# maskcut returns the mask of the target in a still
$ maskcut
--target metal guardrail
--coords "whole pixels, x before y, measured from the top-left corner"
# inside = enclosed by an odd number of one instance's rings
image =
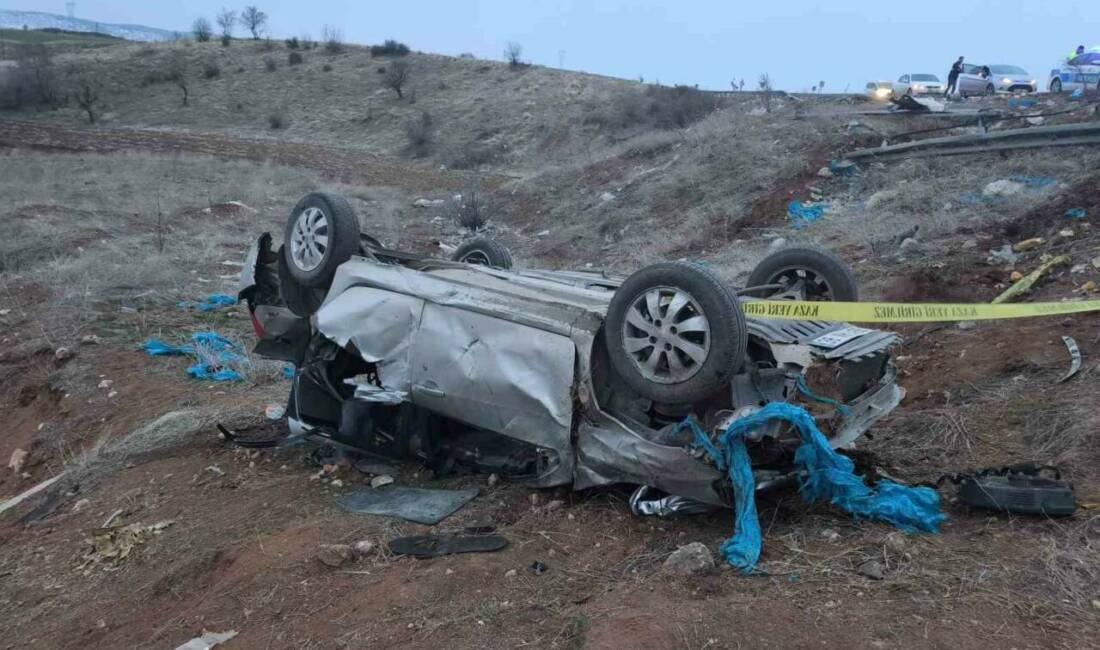
[[[942,156],[1018,149],[1069,146],[1100,145],[1100,124],[1067,124],[1053,126],[1035,127],[988,133],[933,138],[900,144],[858,150],[845,155],[846,159],[854,161],[873,158],[896,156]]]

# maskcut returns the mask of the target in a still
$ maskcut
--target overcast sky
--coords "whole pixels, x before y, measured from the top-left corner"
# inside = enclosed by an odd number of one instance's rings
[[[711,89],[728,89],[730,80],[743,78],[750,87],[762,72],[769,73],[779,88],[802,91],[824,79],[828,91],[858,90],[871,79],[895,79],[904,72],[931,72],[943,77],[956,55],[974,62],[1019,64],[1044,84],[1051,67],[1078,44],[1100,44],[1100,0],[1042,0],[926,0],[905,4],[881,0],[781,1],[737,2],[733,0],[391,0],[355,2],[348,0],[256,0],[256,4],[269,14],[272,36],[319,35],[324,24],[339,26],[348,42],[372,43],[393,37],[421,51],[456,55],[467,51],[483,58],[500,59],[507,41],[521,43],[524,57],[533,63],[628,78],[692,84]],[[223,5],[239,10],[238,5],[217,0],[76,0],[76,17],[186,31],[197,16],[213,17]],[[64,0],[0,0],[0,8],[66,13]]]

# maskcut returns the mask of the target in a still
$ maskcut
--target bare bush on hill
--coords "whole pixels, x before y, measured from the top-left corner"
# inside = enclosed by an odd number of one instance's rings
[[[720,96],[688,86],[680,85],[674,87],[650,86],[643,89],[635,88],[625,89],[592,112],[586,120],[608,128],[618,130],[642,127],[669,129],[684,128],[700,120],[721,107],[722,103]]]
[[[408,152],[413,156],[419,158],[424,157],[430,153],[431,148],[434,143],[435,127],[431,116],[427,111],[423,111],[419,116],[408,121],[405,125],[405,133],[408,145]]]
[[[266,26],[268,19],[267,14],[254,5],[249,5],[242,10],[240,18],[243,25],[249,30],[252,35],[253,40],[259,40],[261,34]]]
[[[300,64],[304,62],[304,58],[301,52],[293,51],[288,54],[288,65],[292,66]]]
[[[187,59],[182,51],[176,50],[169,57],[167,61],[167,68],[163,76],[163,78],[175,84],[182,92],[182,105],[187,107],[189,98],[189,79],[187,63]]]
[[[290,122],[289,117],[284,109],[278,108],[269,113],[268,118],[268,123],[270,128],[276,130],[286,128]]]
[[[206,42],[210,41],[212,33],[212,26],[208,19],[201,17],[195,20],[192,26],[192,32],[196,41],[201,42]]]
[[[523,65],[521,57],[522,55],[522,44],[513,41],[508,43],[504,51],[504,56],[510,67],[519,67]]]
[[[378,57],[385,56],[405,56],[410,52],[410,48],[405,44],[392,39],[386,39],[382,45],[373,45],[370,49],[372,56]]]
[[[300,48],[300,42],[298,37],[292,37],[285,40],[286,47],[291,50],[296,50]]]
[[[325,25],[322,31],[322,40],[324,44],[324,52],[331,54],[337,54],[342,52],[344,48],[342,31],[336,27]]]
[[[480,142],[474,141],[466,144],[450,155],[445,161],[446,166],[451,169],[475,169],[498,160],[501,152],[499,148]]]
[[[90,124],[94,124],[98,118],[100,98],[100,84],[97,77],[88,71],[81,69],[75,69],[71,74],[72,97],[76,103],[86,114]]]
[[[475,231],[485,226],[491,215],[491,205],[484,197],[484,193],[476,188],[469,188],[460,194],[453,196],[447,200],[442,209],[442,216],[446,219],[454,221],[459,226]]]
[[[208,61],[203,64],[203,76],[207,79],[213,79],[219,77],[221,73],[220,65],[215,61]]]
[[[265,68],[266,72],[273,72],[277,70],[278,65],[276,60],[273,55],[268,54],[263,57],[263,61]]]
[[[403,97],[403,87],[409,79],[409,69],[408,64],[404,61],[392,61],[383,74],[382,82],[384,86],[394,91],[397,95],[399,99]]]
[[[231,43],[232,35],[238,19],[235,11],[224,8],[217,15],[216,20],[221,30],[221,41],[223,45],[227,46]]]
[[[763,72],[758,79],[758,86],[760,93],[762,104],[765,112],[770,113],[772,108],[773,85],[769,74]]]

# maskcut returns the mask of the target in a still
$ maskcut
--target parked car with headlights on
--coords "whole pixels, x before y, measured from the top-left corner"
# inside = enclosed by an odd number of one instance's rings
[[[900,97],[906,95],[937,94],[943,93],[945,89],[943,82],[934,74],[920,73],[902,74],[898,79],[898,81],[892,84],[893,96]]]
[[[893,84],[889,81],[873,81],[867,83],[865,91],[868,97],[874,100],[885,101],[889,99],[893,94]]]
[[[1012,93],[1031,93],[1037,91],[1037,80],[1024,69],[1014,65],[996,64],[987,66],[990,71],[990,78],[995,86],[996,91]]]

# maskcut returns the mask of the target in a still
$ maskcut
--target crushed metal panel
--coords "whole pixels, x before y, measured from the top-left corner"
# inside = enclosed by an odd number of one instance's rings
[[[327,301],[316,314],[316,326],[319,331],[342,347],[350,342],[355,346],[364,360],[378,364],[379,377],[386,389],[408,392],[410,384],[409,356],[414,337],[420,323],[425,302],[412,296],[368,287],[351,287]]]
[[[434,412],[557,452],[559,469],[572,471],[570,434],[573,417],[573,389],[576,352],[571,338],[471,311],[428,303],[425,307],[412,354],[412,402]]]

